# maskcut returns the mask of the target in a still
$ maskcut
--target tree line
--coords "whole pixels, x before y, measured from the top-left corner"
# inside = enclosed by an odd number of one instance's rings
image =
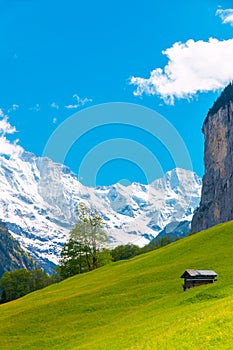
[[[43,288],[60,280],[59,276],[55,273],[50,276],[41,269],[35,270],[20,269],[10,272],[5,272],[0,280],[1,299],[1,303],[8,302],[19,298],[29,293]]]

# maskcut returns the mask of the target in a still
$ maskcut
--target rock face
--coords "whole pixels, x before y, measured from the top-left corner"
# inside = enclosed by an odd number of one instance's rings
[[[203,131],[205,139],[204,156],[205,170],[205,174],[203,178],[203,185],[200,205],[193,217],[191,227],[192,232],[197,232],[206,229],[219,223],[229,221],[233,219],[233,85],[229,84],[210,110],[204,123],[203,127]]]

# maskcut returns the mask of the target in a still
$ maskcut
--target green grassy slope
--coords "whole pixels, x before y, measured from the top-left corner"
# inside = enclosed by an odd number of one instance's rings
[[[30,294],[23,298],[0,306],[0,348],[6,350],[10,349],[25,350],[29,349],[52,350],[88,349],[92,350],[153,349],[175,350],[196,349],[229,349],[233,348],[233,227],[233,221],[196,234],[153,252],[139,256],[129,261],[112,264],[87,274],[76,276],[60,283]],[[214,269],[219,275],[218,280],[215,284],[198,287],[183,293],[181,276],[186,268],[203,269]]]

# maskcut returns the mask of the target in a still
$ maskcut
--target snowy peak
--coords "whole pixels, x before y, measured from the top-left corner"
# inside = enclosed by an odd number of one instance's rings
[[[131,242],[142,246],[158,235],[170,222],[191,221],[194,209],[199,205],[201,186],[201,179],[193,172],[181,169],[175,169],[166,173],[162,179],[155,180],[152,184],[148,185],[134,183],[126,187],[120,184],[91,188],[83,186],[66,166],[54,162],[47,158],[37,158],[34,154],[21,150],[18,155],[10,156],[0,155],[0,179],[1,185],[0,216],[6,223],[12,234],[31,255],[43,266],[48,270],[54,264],[58,262],[61,247],[67,239],[69,232],[76,220],[75,212],[78,202],[84,202],[98,211],[105,221],[110,245],[116,245]]]

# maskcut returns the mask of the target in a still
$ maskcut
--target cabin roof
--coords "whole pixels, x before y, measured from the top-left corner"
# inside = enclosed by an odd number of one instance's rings
[[[209,276],[216,277],[217,275],[217,273],[215,271],[211,270],[198,270],[188,269],[182,274],[181,278],[185,278],[187,276],[194,277],[201,276],[205,277],[203,276]]]

